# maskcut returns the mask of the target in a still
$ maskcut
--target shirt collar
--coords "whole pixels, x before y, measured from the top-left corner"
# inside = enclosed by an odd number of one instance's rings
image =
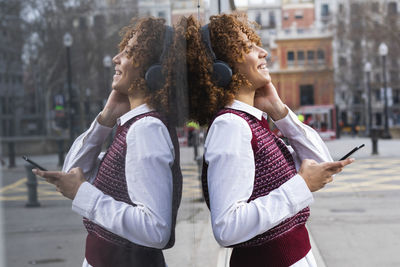
[[[234,100],[232,104],[227,106],[227,108],[231,108],[237,110],[245,112],[255,117],[259,120],[261,120],[264,113],[260,110],[254,107],[243,102],[238,100]]]
[[[131,110],[120,117],[117,120],[118,125],[123,125],[128,121],[134,117],[148,112],[153,111],[147,104],[143,104]]]

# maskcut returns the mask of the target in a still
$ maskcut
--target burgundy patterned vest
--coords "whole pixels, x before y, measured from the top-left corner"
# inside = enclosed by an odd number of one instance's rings
[[[88,232],[85,257],[90,264],[95,267],[100,266],[165,266],[163,255],[160,249],[151,248],[138,245],[109,231],[85,218],[84,217],[83,222]],[[93,185],[104,193],[112,197],[117,201],[121,201],[134,206],[129,196],[125,175],[126,139],[126,135],[131,125],[140,119],[149,116],[158,118],[165,124],[157,112],[152,111],[137,116],[129,120],[123,125],[118,126],[115,136],[111,145],[108,149],[100,164],[98,172],[94,181]],[[165,248],[169,248],[173,246],[174,242],[174,233],[177,211],[181,198],[182,182],[182,178],[179,165],[179,148],[175,130],[169,129],[170,136],[175,148],[175,161],[172,167],[173,179],[173,199],[172,230],[170,239]]]
[[[231,266],[289,266],[305,256],[311,248],[305,224],[309,214],[309,208],[307,207],[292,217],[285,220],[271,229],[249,240],[239,244],[233,245],[234,248],[231,259]],[[255,173],[253,190],[248,202],[269,194],[273,190],[279,187],[284,183],[297,174],[292,156],[283,141],[270,131],[268,124],[264,118],[261,121],[249,114],[241,111],[226,108],[220,111],[217,116],[227,113],[232,113],[237,115],[246,120],[249,125],[252,132],[252,138],[251,142],[253,150],[255,163]],[[202,181],[204,196],[209,207],[209,200],[207,180],[207,164],[203,164]]]

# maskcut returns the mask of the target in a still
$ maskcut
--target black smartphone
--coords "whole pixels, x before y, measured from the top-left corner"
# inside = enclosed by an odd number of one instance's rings
[[[363,145],[358,146],[353,149],[339,160],[339,161],[342,160],[346,159],[347,158],[358,150],[365,146],[365,144],[361,144]]]
[[[22,156],[22,158],[37,168],[43,171],[47,171],[48,170],[44,168],[35,162],[31,160],[26,156],[24,156],[26,155]]]

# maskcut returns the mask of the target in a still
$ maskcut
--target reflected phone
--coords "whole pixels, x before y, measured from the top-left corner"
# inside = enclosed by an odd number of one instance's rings
[[[47,171],[48,170],[44,168],[35,162],[31,160],[26,156],[25,155],[21,157],[23,158],[23,159],[31,164],[37,168],[43,171]]]
[[[339,161],[342,160],[346,159],[347,158],[358,150],[365,146],[365,144],[361,144],[363,145],[358,146],[353,149],[339,160]]]

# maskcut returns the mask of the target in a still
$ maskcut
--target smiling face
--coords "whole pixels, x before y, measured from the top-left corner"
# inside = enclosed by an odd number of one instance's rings
[[[234,68],[235,66],[236,71],[244,75],[252,85],[251,88],[254,90],[263,86],[272,81],[267,67],[267,63],[266,58],[268,54],[266,50],[257,45],[253,42],[249,40],[247,36],[243,33],[240,34],[250,51],[244,55],[244,60],[241,62],[236,62]]]
[[[115,65],[115,72],[112,83],[112,88],[124,94],[128,94],[128,90],[131,86],[132,82],[139,77],[139,68],[134,66],[131,55],[131,51],[136,41],[136,35],[134,35],[128,42],[124,49],[123,49],[113,58],[113,62]]]

